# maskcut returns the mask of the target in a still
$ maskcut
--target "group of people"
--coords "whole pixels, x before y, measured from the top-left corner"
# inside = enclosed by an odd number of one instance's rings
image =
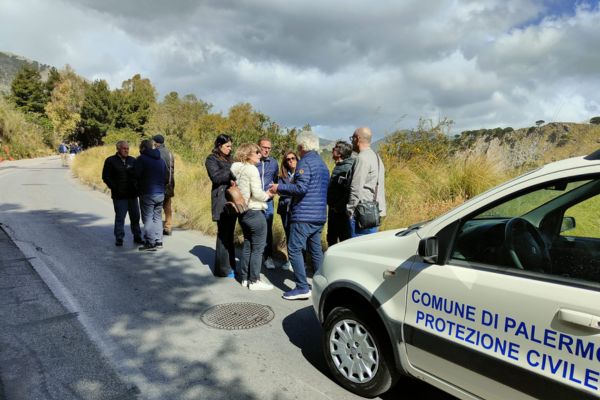
[[[211,197],[212,217],[217,223],[217,236],[214,275],[221,277],[235,277],[243,286],[253,290],[270,290],[274,287],[260,278],[261,265],[274,270],[272,230],[274,211],[273,197],[279,196],[277,212],[281,217],[287,243],[288,261],[282,265],[283,269],[293,268],[295,288],[284,293],[283,298],[288,300],[307,299],[312,293],[307,278],[304,257],[305,252],[309,253],[314,270],[320,269],[323,258],[321,236],[324,225],[328,222],[327,242],[329,246],[351,237],[377,232],[377,226],[361,230],[355,222],[355,209],[360,202],[377,200],[380,216],[384,217],[386,212],[383,162],[371,148],[372,133],[368,127],[357,128],[350,138],[350,142],[338,141],[331,152],[336,165],[331,174],[319,154],[319,139],[312,131],[303,131],[297,137],[297,150],[285,150],[280,169],[276,160],[270,156],[272,144],[268,138],[259,139],[258,144],[248,143],[240,144],[233,155],[233,138],[223,133],[216,138],[213,150],[206,160],[206,168],[212,183]],[[232,186],[238,186],[245,202],[245,212],[230,212],[227,205],[226,191]],[[243,254],[240,266],[236,268],[234,241],[235,224],[238,219],[244,236]]]
[[[75,155],[82,151],[82,148],[80,142],[72,142],[67,144],[63,140],[58,147],[58,151],[61,157],[62,166],[66,168],[73,159],[74,159]]]
[[[116,153],[105,160],[102,172],[102,179],[111,191],[111,195],[115,213],[114,228],[115,246],[123,246],[125,232],[124,225],[125,217],[129,214],[131,231],[134,243],[141,244],[140,251],[155,251],[163,246],[163,235],[172,235],[172,209],[171,204],[175,186],[174,171],[174,155],[165,147],[163,135],[156,135],[151,139],[143,140],[140,145],[140,155],[137,159],[129,155],[129,145],[127,141],[120,141],[116,143]],[[143,235],[140,225],[140,213],[144,229]],[[165,214],[165,221],[163,225],[162,217],[163,209]]]

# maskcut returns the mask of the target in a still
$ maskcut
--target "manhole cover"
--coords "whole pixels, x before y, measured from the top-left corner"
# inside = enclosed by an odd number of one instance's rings
[[[217,305],[210,308],[203,313],[201,318],[204,323],[214,328],[221,329],[231,330],[248,329],[264,325],[270,322],[274,317],[274,313],[270,306],[253,303],[238,302],[240,303],[229,303]]]

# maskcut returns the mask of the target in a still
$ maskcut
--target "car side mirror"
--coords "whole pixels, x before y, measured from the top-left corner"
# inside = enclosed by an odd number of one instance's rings
[[[561,226],[560,231],[561,233],[567,231],[574,229],[576,226],[576,222],[575,217],[567,216],[563,217]]]
[[[438,246],[439,242],[437,237],[429,237],[421,239],[419,242],[418,251],[419,256],[421,256],[426,263],[433,264],[437,262],[438,258]]]

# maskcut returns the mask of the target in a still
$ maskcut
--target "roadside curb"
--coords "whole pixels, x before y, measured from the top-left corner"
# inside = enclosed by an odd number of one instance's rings
[[[0,326],[0,400],[47,399],[99,399],[137,399],[138,388],[127,386],[117,374],[88,336],[78,319],[77,313],[69,312],[54,295],[35,270],[28,259],[8,235],[4,225],[0,224],[0,317],[3,322]]]

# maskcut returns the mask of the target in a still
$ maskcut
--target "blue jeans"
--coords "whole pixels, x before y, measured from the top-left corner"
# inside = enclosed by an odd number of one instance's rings
[[[145,239],[147,243],[154,244],[157,242],[162,242],[162,235],[163,231],[162,222],[162,210],[164,198],[164,193],[159,194],[144,194],[140,196],[140,203],[143,225],[144,223]]]
[[[141,237],[140,220],[140,210],[137,196],[136,198],[122,199],[113,199],[113,204],[115,213],[114,230],[114,235],[117,240],[123,240],[125,233],[124,224],[127,213],[129,213],[130,226],[133,237]]]
[[[243,249],[243,258],[239,274],[240,280],[247,280],[254,282],[260,279],[260,273],[267,232],[267,225],[265,217],[262,211],[256,210],[249,210],[240,217],[240,223],[243,233],[244,238]]]
[[[322,264],[323,258],[323,254],[321,242],[321,235],[323,228],[323,224],[300,222],[292,222],[290,226],[290,234],[288,244],[288,255],[294,272],[296,287],[298,289],[305,290],[309,289],[303,255],[303,250],[308,249],[311,257],[315,272],[319,270]]]
[[[272,229],[273,222],[274,216],[274,204],[272,199],[267,202],[267,208],[264,212],[266,219],[267,226],[266,235],[266,242],[263,255],[266,259],[266,257],[272,257],[273,240]]]
[[[364,235],[369,234],[375,233],[378,231],[378,227],[376,227],[365,229],[360,229],[356,227],[356,223],[354,217],[350,217],[352,218],[349,218],[350,231],[351,237],[355,237]]]

